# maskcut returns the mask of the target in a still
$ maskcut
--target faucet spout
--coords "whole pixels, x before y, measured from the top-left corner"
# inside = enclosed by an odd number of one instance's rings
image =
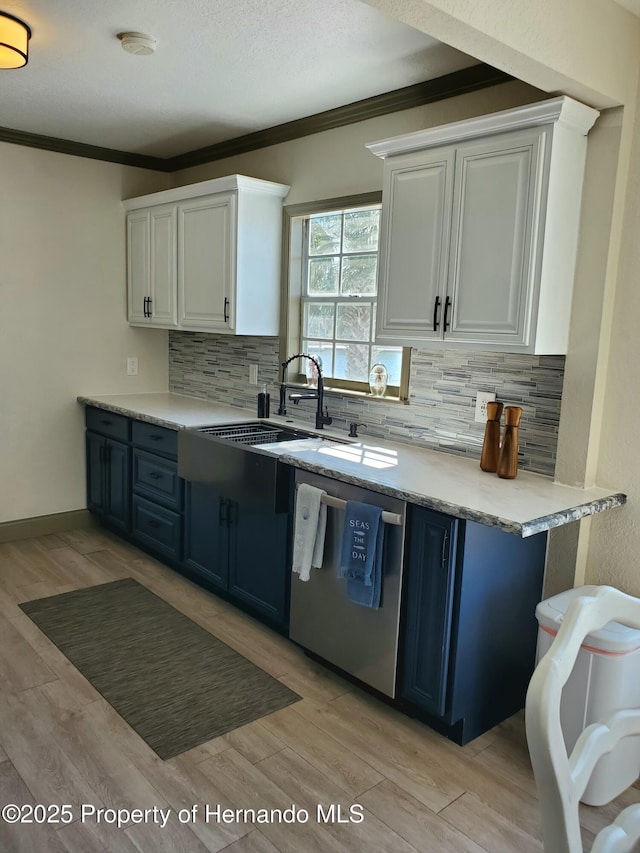
[[[281,364],[282,370],[282,377],[280,385],[280,389],[278,415],[287,415],[286,404],[287,389],[294,386],[288,385],[286,381],[286,370],[289,364],[294,360],[298,358],[306,358],[312,362],[316,367],[318,374],[318,383],[316,391],[300,392],[294,392],[288,396],[296,405],[302,400],[309,399],[317,399],[316,421],[315,425],[318,430],[322,429],[325,424],[329,425],[332,421],[328,414],[328,410],[323,411],[323,405],[324,385],[320,363],[315,357],[305,353],[299,353],[291,356]]]

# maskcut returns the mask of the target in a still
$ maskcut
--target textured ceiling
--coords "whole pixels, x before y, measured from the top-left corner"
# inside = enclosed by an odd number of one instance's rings
[[[2,9],[25,19],[33,29],[29,63],[24,69],[0,72],[0,125],[12,129],[138,153],[169,157],[419,82],[476,64],[474,60],[356,0],[106,0],[2,0]],[[126,54],[116,36],[123,31],[143,31],[157,38],[157,52],[149,57]]]

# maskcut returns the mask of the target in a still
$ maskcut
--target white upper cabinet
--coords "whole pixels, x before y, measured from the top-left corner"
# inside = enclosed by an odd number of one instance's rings
[[[565,96],[544,102],[370,144],[368,149],[385,159],[376,341],[387,344],[423,346],[427,345],[546,354],[566,354],[567,346],[587,134],[599,113]]]
[[[128,312],[129,324],[241,335],[278,335],[280,279],[282,203],[289,186],[235,175],[123,201],[127,216]]]
[[[180,247],[178,274],[178,291],[180,295],[179,313],[180,327],[187,329],[195,329],[219,332],[234,331],[234,323],[230,313],[233,273],[236,217],[236,196],[230,193],[219,193],[179,204],[179,216],[178,243]]]
[[[378,303],[378,340],[386,340],[386,334],[401,335],[403,340],[418,337],[425,340],[442,338],[441,325],[443,295],[446,290],[450,237],[454,159],[454,151],[443,149],[397,158],[394,167],[386,170],[383,197],[384,214],[380,247]],[[394,282],[396,287],[383,286],[387,282]]]
[[[177,304],[175,252],[176,218],[176,205],[160,205],[149,209],[136,211],[127,216],[127,239],[128,315],[130,324],[158,326],[164,328],[175,328],[177,324]]]

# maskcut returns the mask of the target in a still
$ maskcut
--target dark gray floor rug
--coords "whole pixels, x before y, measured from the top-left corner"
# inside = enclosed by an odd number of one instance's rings
[[[21,604],[21,608],[162,759],[167,759],[299,700],[299,696],[132,579],[125,579]]]

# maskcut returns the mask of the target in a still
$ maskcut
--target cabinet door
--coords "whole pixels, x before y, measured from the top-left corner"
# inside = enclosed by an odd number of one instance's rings
[[[390,158],[386,163],[381,236],[376,340],[391,343],[415,343],[442,338],[442,322],[447,273],[450,232],[454,154],[453,149],[441,149],[437,151]]]
[[[130,448],[126,445],[119,442],[107,439],[105,446],[106,482],[105,518],[113,527],[126,532],[130,530],[130,502],[131,488],[130,477],[131,463]]]
[[[105,514],[105,451],[106,439],[87,430],[86,435],[86,463],[87,493],[87,505],[88,509],[99,514]]]
[[[151,325],[169,328],[177,326],[177,261],[176,257],[177,243],[177,210],[175,205],[153,207],[149,212],[150,246],[150,302],[149,307],[151,315],[149,321]]]
[[[147,302],[150,291],[150,235],[149,214],[147,210],[130,212],[127,216],[127,274],[128,296],[128,320],[130,324],[147,326],[150,322],[147,309]]]
[[[228,585],[227,552],[226,548],[228,508],[228,501],[222,499],[217,491],[207,485],[194,482],[185,482],[184,548],[184,565],[208,581],[226,590]]]
[[[402,696],[429,712],[441,717],[445,713],[447,678],[449,665],[456,539],[459,522],[452,517],[412,506],[408,556],[406,568],[407,577],[402,686]]]
[[[262,613],[272,621],[282,625],[285,621],[285,607],[289,575],[288,544],[288,514],[275,514],[247,508],[234,502],[229,502],[230,515],[229,538],[229,591],[249,605]]]
[[[205,331],[231,332],[234,328],[234,307],[233,290],[235,279],[236,199],[234,194],[224,193],[178,204],[178,289],[180,326],[185,329]]]
[[[459,147],[456,157],[452,242],[449,291],[451,296],[450,326],[444,337],[451,340],[527,344],[530,320],[535,295],[536,265],[534,232],[540,206],[545,130],[498,135],[480,142],[470,142]]]

